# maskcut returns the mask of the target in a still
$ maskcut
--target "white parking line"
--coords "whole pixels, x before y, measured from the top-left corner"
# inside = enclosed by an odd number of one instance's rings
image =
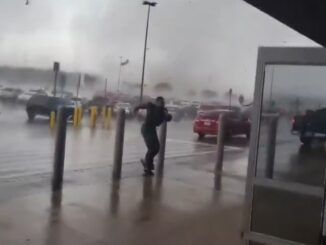
[[[181,143],[195,145],[210,146],[215,146],[213,145],[208,143],[198,142],[183,140],[175,139],[171,138],[167,138],[167,142],[170,142]]]
[[[206,146],[214,147],[215,149],[216,145],[208,144],[210,143],[197,142],[181,140],[168,138],[167,141],[168,142],[182,143],[186,144]],[[233,146],[225,146],[225,148],[238,150],[242,150],[245,148]]]

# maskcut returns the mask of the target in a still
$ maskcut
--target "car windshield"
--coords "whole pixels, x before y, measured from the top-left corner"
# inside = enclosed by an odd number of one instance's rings
[[[3,91],[12,92],[15,90],[11,88],[4,88]]]
[[[205,111],[213,110],[218,108],[218,106],[216,105],[200,105],[200,108],[198,109]]]
[[[211,119],[218,119],[219,115],[223,112],[215,111],[209,111],[211,112],[206,112],[202,114],[201,115],[202,118]]]
[[[224,113],[228,114],[229,115],[238,114],[236,113],[235,113],[229,110],[219,110],[217,111],[211,111],[205,112],[200,114],[201,117],[207,119],[218,119],[221,114]],[[231,117],[233,117],[232,115]]]
[[[72,103],[72,102],[66,99],[61,98],[57,97],[51,97],[50,100],[50,104],[55,105],[71,105]]]

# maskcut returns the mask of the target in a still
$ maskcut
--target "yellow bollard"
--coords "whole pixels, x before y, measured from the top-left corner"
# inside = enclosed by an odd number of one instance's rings
[[[78,106],[80,107],[77,107],[77,126],[80,126],[82,121],[83,115],[83,111],[82,106]]]
[[[50,125],[49,125],[52,130],[55,126],[55,120],[56,120],[55,116],[55,112],[53,111],[51,111],[50,116],[50,123],[49,121]]]
[[[74,109],[73,122],[73,126],[76,127],[78,126],[78,108],[77,105]]]
[[[105,120],[107,113],[106,108],[107,110],[106,106],[103,106],[102,109],[102,114],[103,122]]]
[[[95,128],[96,124],[97,108],[98,107],[91,107],[90,110],[90,118],[89,125],[91,128]]]
[[[108,108],[107,109],[107,123],[106,128],[110,128],[111,127],[112,113],[112,108],[110,107]]]
[[[112,109],[108,108],[106,108],[104,109],[103,118],[103,127],[106,129],[110,127],[110,119],[111,121],[110,116],[111,118],[110,112],[111,114],[110,110]]]

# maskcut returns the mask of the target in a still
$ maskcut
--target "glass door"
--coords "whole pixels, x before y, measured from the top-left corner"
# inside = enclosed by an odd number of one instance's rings
[[[245,215],[245,229],[244,238],[247,244],[298,244],[317,245],[322,244],[325,178],[326,152],[326,50],[321,48],[260,48],[259,53],[252,130],[252,138],[248,169]]]

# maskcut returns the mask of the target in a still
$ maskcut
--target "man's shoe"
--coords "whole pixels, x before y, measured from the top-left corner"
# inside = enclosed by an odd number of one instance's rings
[[[147,167],[146,161],[144,159],[140,159],[140,161],[144,169],[144,171],[147,171],[148,170]]]
[[[152,176],[155,174],[150,170],[144,170],[144,172],[143,176],[147,177],[148,176]]]
[[[152,164],[149,166],[149,170],[153,171],[155,167],[154,164]]]

